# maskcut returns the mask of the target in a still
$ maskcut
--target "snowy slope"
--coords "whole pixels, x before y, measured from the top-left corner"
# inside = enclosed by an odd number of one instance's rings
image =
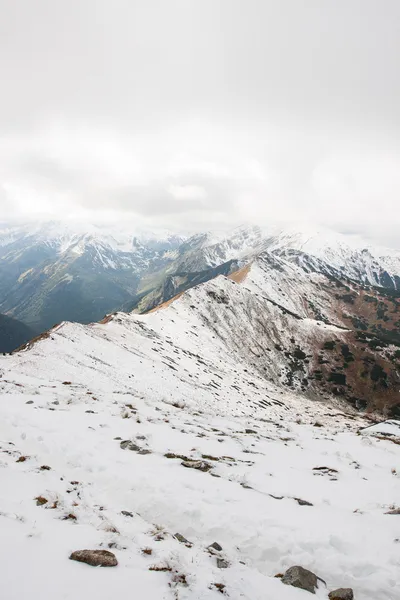
[[[283,585],[274,575],[297,563],[311,570],[328,582],[326,590],[322,583],[316,597],[326,599],[329,589],[352,587],[358,600],[397,600],[400,526],[399,517],[387,515],[400,496],[399,445],[355,434],[369,422],[338,401],[318,402],[276,386],[259,372],[257,356],[246,361],[255,337],[249,328],[244,349],[231,333],[237,316],[257,333],[258,297],[223,277],[190,291],[164,309],[142,316],[117,314],[103,323],[88,326],[63,323],[23,352],[0,358],[0,499],[2,595],[6,600],[103,599],[132,594],[152,600],[166,599],[199,600],[222,597],[215,584],[222,584],[225,595],[234,600],[307,599],[307,592]],[[96,569],[67,560],[71,551],[86,548],[110,548],[120,561],[116,569]],[[205,461],[207,473],[182,466],[183,457]],[[216,540],[223,547],[218,557],[206,548]],[[303,323],[304,328],[332,330],[332,326]],[[135,450],[121,449],[121,441],[132,440]],[[217,557],[227,560],[228,568],[217,568]],[[178,532],[191,542],[185,545],[173,536]],[[278,311],[265,318],[278,319]]]
[[[285,230],[266,237],[265,244],[269,251],[275,254],[293,256],[292,250],[296,251],[319,260],[329,267],[334,269],[344,276],[363,283],[400,289],[400,252],[393,249],[374,247],[358,236],[345,235],[327,230]]]

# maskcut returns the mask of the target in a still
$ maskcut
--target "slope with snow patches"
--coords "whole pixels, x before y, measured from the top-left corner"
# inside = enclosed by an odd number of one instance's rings
[[[273,385],[244,357],[246,352],[229,333],[235,319],[232,298],[244,319],[255,310],[255,303],[245,303],[246,291],[221,277],[187,293],[166,308],[145,316],[117,315],[93,326],[64,323],[23,351],[0,359],[0,526],[1,599],[10,600],[85,600],[89,597],[103,600],[128,594],[153,600],[205,600],[224,596],[233,600],[306,599],[308,592],[283,585],[274,575],[297,563],[310,569],[328,583],[318,589],[316,597],[327,599],[330,588],[353,587],[356,600],[398,600],[400,517],[388,514],[400,496],[399,445],[356,433],[370,423],[338,401],[318,402]],[[71,551],[87,548],[112,549],[119,561],[117,568],[97,569],[68,560]],[[203,472],[183,465],[193,460],[202,461]],[[215,541],[223,547],[220,553],[206,549]],[[189,541],[183,544],[174,534],[178,533]]]
[[[345,235],[327,230],[287,230],[265,236],[265,247],[272,253],[290,257],[294,251],[323,262],[329,268],[335,269],[342,277],[346,277],[365,284],[381,286],[396,289],[400,289],[400,252],[394,249],[372,246],[358,236]]]

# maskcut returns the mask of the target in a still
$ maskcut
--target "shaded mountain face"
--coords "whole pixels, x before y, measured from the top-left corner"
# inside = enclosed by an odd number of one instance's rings
[[[11,352],[34,337],[35,333],[33,330],[23,323],[6,315],[0,314],[0,352]]]
[[[129,236],[116,238],[101,231],[77,232],[66,230],[57,224],[51,227],[47,225],[34,231],[28,228],[0,229],[0,310],[9,313],[38,330],[44,330],[63,320],[68,320],[86,323],[101,319],[105,314],[121,306],[135,295],[143,273],[148,273],[169,263],[182,240],[173,236],[163,240],[145,239]]]

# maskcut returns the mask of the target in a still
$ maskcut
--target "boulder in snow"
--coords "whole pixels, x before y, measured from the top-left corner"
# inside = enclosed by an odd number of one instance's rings
[[[70,560],[72,560],[85,563],[92,566],[111,567],[117,566],[118,562],[116,556],[112,552],[105,550],[88,550],[86,549],[73,552],[70,556]]]
[[[312,572],[300,566],[293,566],[286,571],[281,579],[282,583],[308,591],[314,594],[318,586],[318,577]]]
[[[351,588],[340,588],[338,589],[333,591],[329,593],[329,599],[332,600],[353,600],[354,596],[353,591]]]

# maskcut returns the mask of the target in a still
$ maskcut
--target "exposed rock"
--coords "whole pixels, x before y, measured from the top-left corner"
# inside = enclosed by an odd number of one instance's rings
[[[189,545],[191,546],[191,542],[188,541],[184,536],[179,533],[176,533],[174,536],[178,541],[184,544]]]
[[[199,470],[203,472],[205,472],[209,471],[212,467],[212,465],[211,465],[205,461],[199,460],[200,461],[192,460],[185,460],[181,463],[183,467]]]
[[[217,567],[221,569],[225,569],[229,567],[229,562],[226,560],[222,558],[217,558]]]
[[[315,574],[308,570],[300,566],[293,566],[286,571],[283,576],[281,580],[284,584],[288,585],[308,591],[314,594],[318,586],[318,578]]]
[[[221,593],[224,594],[226,586],[225,584],[219,583],[213,583],[212,586]]]
[[[176,459],[178,458],[185,461],[189,461],[192,459],[190,459],[186,456],[169,452],[164,455],[164,456],[169,459]]]
[[[340,588],[338,589],[333,591],[329,593],[329,599],[332,600],[353,600],[354,596],[353,591],[351,588]]]
[[[137,452],[140,455],[146,455],[151,454],[151,453],[150,449],[142,448],[136,444],[131,440],[125,440],[120,443],[120,448],[124,450],[126,449]]]
[[[119,565],[116,556],[112,552],[105,550],[89,550],[85,549],[85,550],[76,551],[71,554],[69,558],[72,560],[85,563],[92,566],[111,567]]]
[[[385,514],[392,515],[400,515],[400,508],[396,508],[396,509],[391,510],[385,513]]]
[[[300,506],[313,506],[313,504],[300,498],[294,498],[294,500],[296,500]]]
[[[208,547],[208,549],[212,549],[218,551],[218,552],[222,551],[222,547],[219,543],[215,542]]]
[[[41,506],[47,503],[48,501],[47,499],[42,496],[39,496],[35,498],[37,507],[38,506]]]
[[[137,452],[141,450],[141,448],[136,444],[130,440],[125,440],[120,443],[120,448],[124,450],[126,449]]]
[[[133,518],[133,516],[134,516],[132,512],[124,510],[123,511],[122,509],[121,514],[127,517]]]

